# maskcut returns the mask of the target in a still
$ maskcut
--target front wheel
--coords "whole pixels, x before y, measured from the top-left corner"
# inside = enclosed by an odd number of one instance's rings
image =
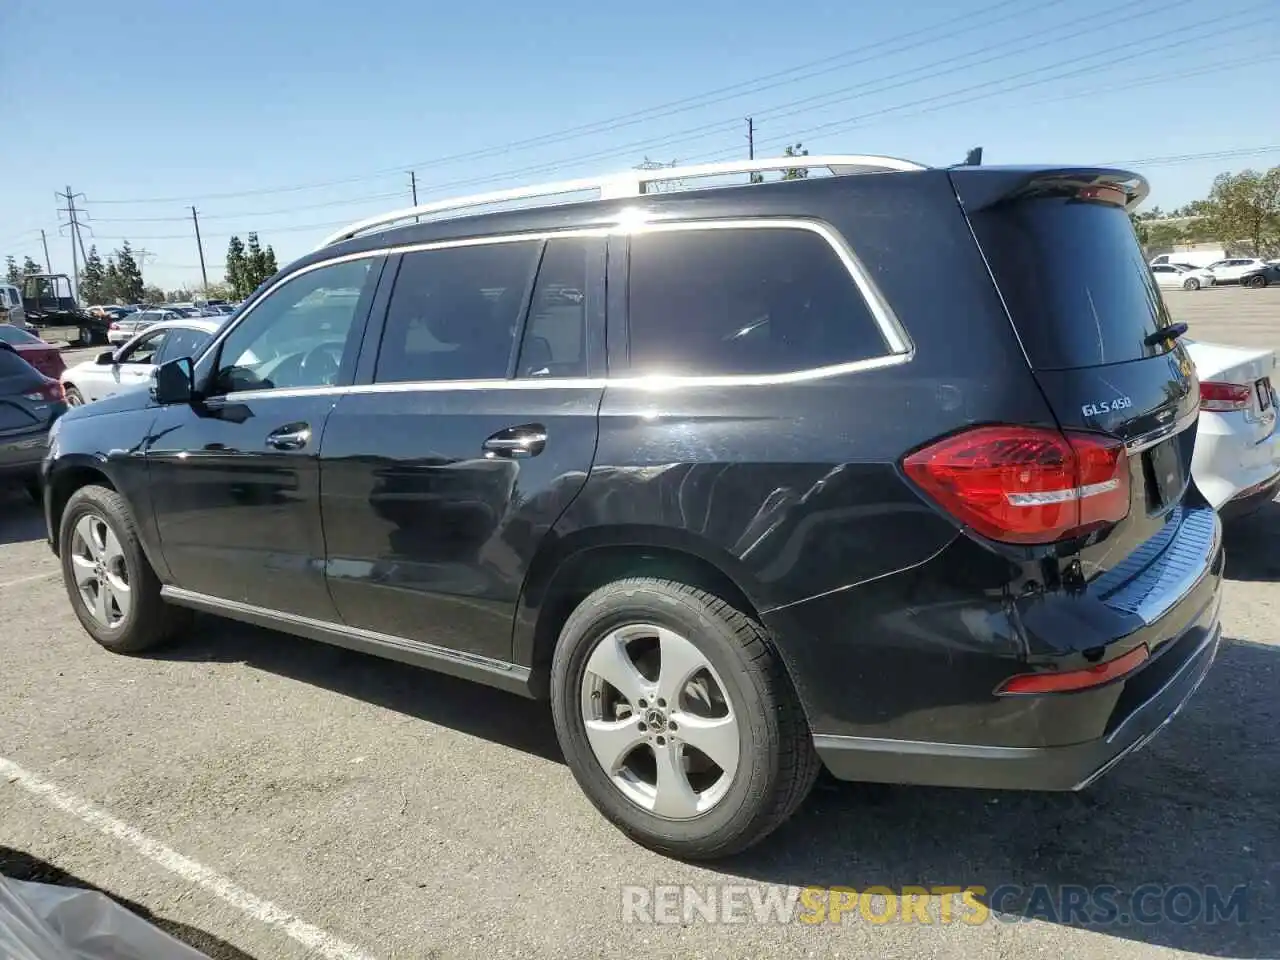
[[[552,707],[558,738],[574,777],[600,812],[631,838],[661,853],[689,859],[722,858],[757,843],[785,821],[806,798],[820,766],[805,719],[788,677],[761,624],[717,596],[688,585],[660,579],[636,578],[609,583],[588,596],[572,613],[561,632],[552,664]]]
[[[131,510],[119,493],[102,486],[90,485],[77,490],[67,503],[59,529],[59,550],[65,586],[76,616],[95,641],[112,652],[132,653],[150,649],[172,638],[186,624],[189,613],[167,605],[160,597],[160,583],[143,552]]]
[[[85,404],[85,399],[78,389],[74,386],[69,385],[65,387],[65,394],[66,402],[69,407],[81,406]]]
[[[1195,278],[1189,278],[1184,282],[1183,286],[1185,290],[1192,291],[1199,290],[1201,285],[1199,280]]]
[[[1268,279],[1262,275],[1257,275],[1247,279],[1246,282],[1247,286],[1254,288],[1265,288],[1268,284]]]

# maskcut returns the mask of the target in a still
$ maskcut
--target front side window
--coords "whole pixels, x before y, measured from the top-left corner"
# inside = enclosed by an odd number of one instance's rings
[[[221,344],[211,390],[215,395],[238,391],[330,386],[336,383],[343,363],[354,355],[354,333],[358,328],[357,319],[367,311],[373,285],[375,260],[371,258],[327,265],[296,275],[258,302]]]
[[[506,378],[516,333],[543,244],[538,241],[519,241],[404,253],[390,300],[375,373],[376,382],[402,382]]]
[[[159,364],[183,357],[195,358],[212,336],[208,333],[202,330],[188,328],[173,328],[168,331],[169,335],[166,339],[163,348],[157,355],[155,362]]]
[[[171,330],[161,330],[140,337],[137,342],[122,352],[118,362],[130,364],[153,364]]]
[[[632,373],[682,375],[751,375],[796,371],[884,356],[888,350],[873,316],[849,270],[823,236],[802,228],[758,228],[642,232],[631,239],[628,304],[630,360]]]

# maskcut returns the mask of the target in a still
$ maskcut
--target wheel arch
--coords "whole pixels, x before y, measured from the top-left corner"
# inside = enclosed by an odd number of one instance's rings
[[[535,697],[545,698],[549,691],[550,663],[561,628],[576,605],[600,585],[627,577],[652,576],[675,580],[715,593],[757,620],[769,604],[765,592],[732,556],[691,532],[637,524],[587,528],[544,543],[531,564],[519,597],[513,631],[513,662],[530,668],[530,690]]]
[[[47,477],[46,513],[52,548],[56,556],[61,554],[58,533],[67,504],[76,491],[87,485],[100,485],[118,492],[119,488],[111,475],[106,461],[86,455],[69,455],[55,461]]]

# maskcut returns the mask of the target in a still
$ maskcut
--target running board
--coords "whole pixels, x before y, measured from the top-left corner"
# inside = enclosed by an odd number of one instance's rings
[[[530,683],[531,671],[527,667],[408,639],[213,597],[172,586],[162,586],[161,598],[172,604],[380,657],[473,681],[531,698],[536,697]]]

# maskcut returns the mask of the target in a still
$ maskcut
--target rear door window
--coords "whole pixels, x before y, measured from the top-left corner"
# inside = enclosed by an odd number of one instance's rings
[[[1151,335],[1172,322],[1124,209],[1109,202],[1051,197],[1018,200],[973,214],[972,224],[1033,368],[1043,370],[1080,368],[1124,362],[1169,352],[1168,341],[1147,342]]]
[[[598,274],[603,267],[604,241],[598,238],[563,238],[549,240],[543,256],[532,298],[516,373],[518,377],[582,377],[588,373],[587,333],[589,318],[598,315],[602,305],[591,302],[595,294],[589,278]]]
[[[883,356],[889,351],[872,314],[848,268],[825,239],[809,229],[763,227],[642,232],[631,237],[628,304],[630,370],[635,374],[714,375],[752,375],[798,371]]]
[[[375,373],[375,382],[395,382],[506,379],[519,325],[543,246],[540,241],[519,241],[404,253],[390,300]]]

